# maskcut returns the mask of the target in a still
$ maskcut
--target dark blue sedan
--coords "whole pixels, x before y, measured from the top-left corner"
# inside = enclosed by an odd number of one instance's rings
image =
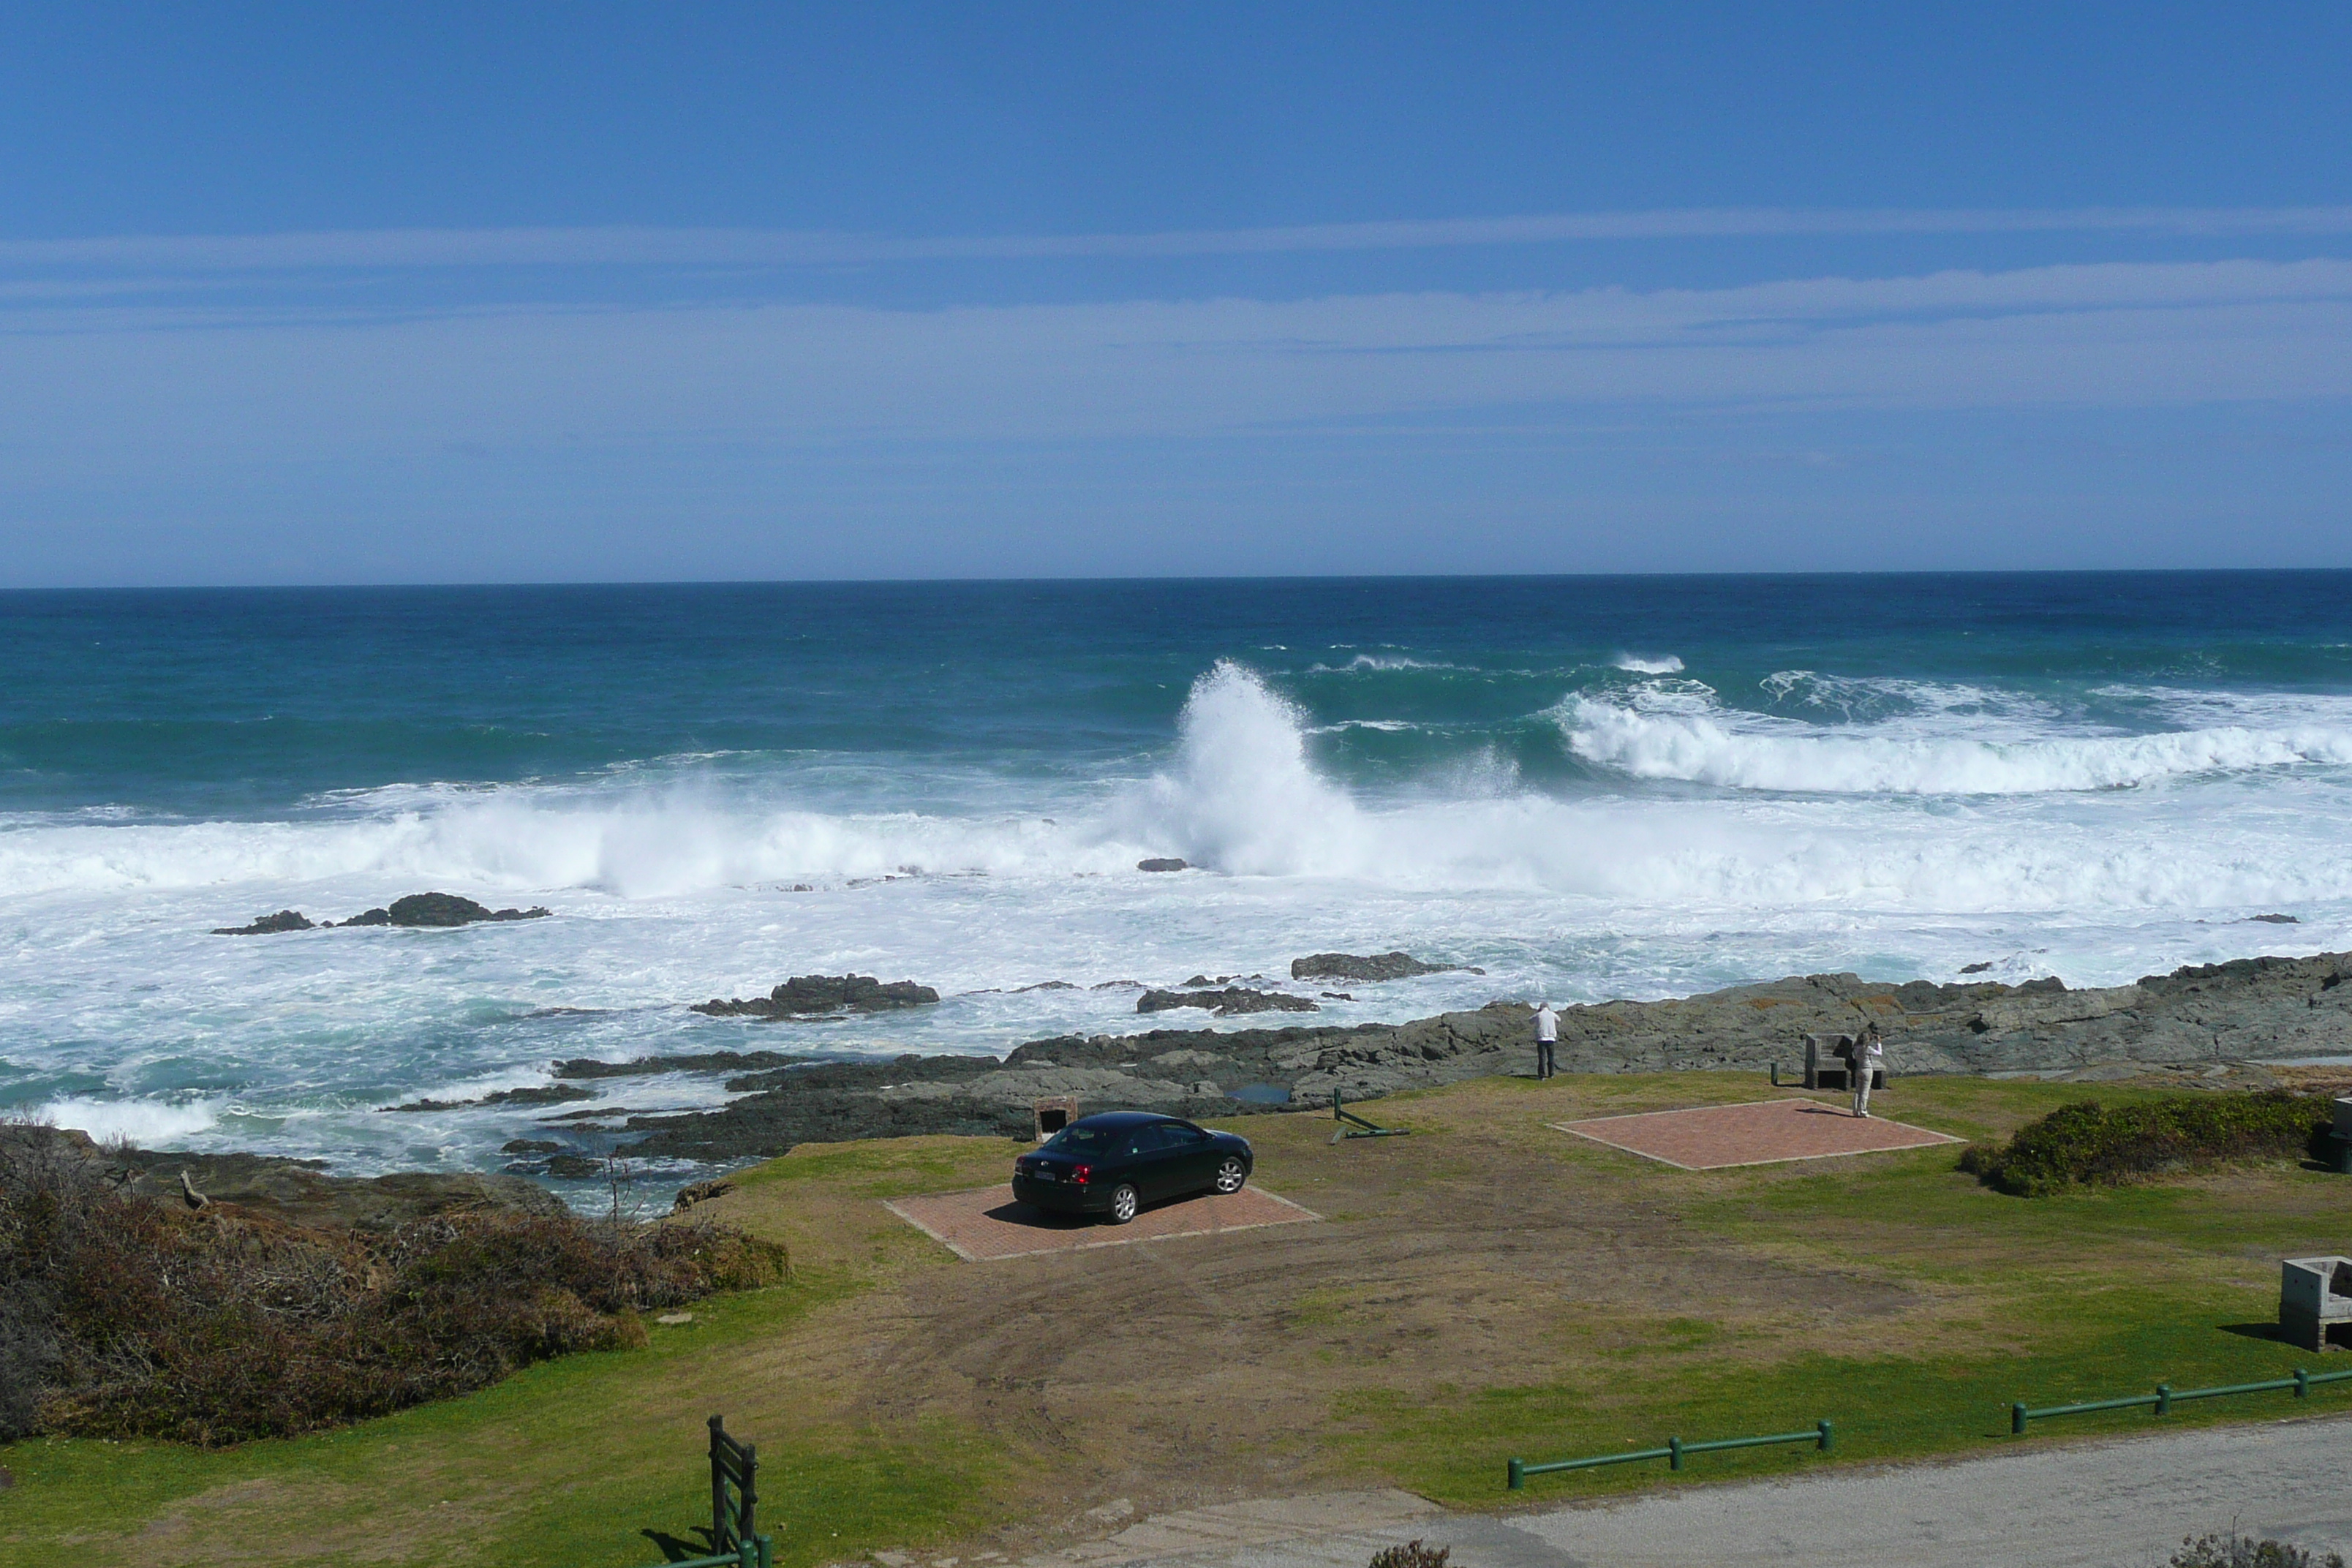
[[[1239,1135],[1206,1130],[1178,1118],[1145,1112],[1116,1111],[1087,1116],[1069,1124],[1034,1152],[1016,1159],[1013,1185],[1016,1199],[1042,1209],[1106,1215],[1113,1224],[1128,1224],[1144,1204],[1201,1191],[1230,1194],[1242,1189],[1255,1166],[1251,1144]]]

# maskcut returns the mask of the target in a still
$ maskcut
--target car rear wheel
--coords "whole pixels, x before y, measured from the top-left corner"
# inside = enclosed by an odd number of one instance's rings
[[[1215,1175],[1214,1189],[1218,1194],[1228,1194],[1240,1191],[1248,1177],[1246,1168],[1238,1157],[1229,1156],[1220,1163]]]
[[[1139,1206],[1139,1195],[1136,1188],[1131,1184],[1123,1184],[1113,1191],[1108,1215],[1110,1222],[1117,1225],[1127,1225],[1135,1218]]]

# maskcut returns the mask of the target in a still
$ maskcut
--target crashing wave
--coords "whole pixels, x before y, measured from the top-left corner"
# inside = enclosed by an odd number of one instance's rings
[[[2132,788],[2179,777],[2305,764],[2352,763],[2352,732],[2319,726],[2272,731],[2236,726],[2133,736],[2087,736],[2005,740],[1910,734],[1825,732],[1819,728],[1721,710],[1642,710],[1620,703],[1577,697],[1555,714],[1573,754],[1591,763],[1639,779],[1671,779],[1729,788],[1851,795],[2019,795]]]

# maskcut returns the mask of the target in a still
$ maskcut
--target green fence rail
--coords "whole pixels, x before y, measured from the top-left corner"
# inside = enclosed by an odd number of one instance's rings
[[[2291,1377],[2198,1389],[2178,1390],[2160,1383],[2151,1394],[2034,1408],[2021,1402],[2011,1405],[2011,1435],[2024,1435],[2032,1420],[2120,1409],[2151,1407],[2158,1416],[2168,1415],[2173,1405],[2185,1401],[2291,1390],[2295,1398],[2308,1398],[2312,1386],[2352,1379],[2352,1370],[2315,1374],[2298,1367]]]
[[[768,1535],[744,1537],[734,1550],[723,1554],[695,1557],[653,1565],[653,1568],[772,1568],[772,1541]]]
[[[1532,1464],[1514,1457],[1507,1464],[1507,1487],[1512,1489],[1523,1489],[1527,1477],[1664,1458],[1672,1470],[1683,1470],[1685,1456],[1700,1453],[1796,1443],[1811,1443],[1825,1453],[1832,1450],[1834,1436],[1832,1422],[1822,1419],[1810,1430],[1762,1436],[1686,1442],[1678,1437],[1670,1437],[1665,1447],[1625,1453]]]

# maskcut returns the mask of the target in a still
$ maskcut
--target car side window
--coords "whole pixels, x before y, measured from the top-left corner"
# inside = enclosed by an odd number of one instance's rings
[[[1186,1124],[1171,1123],[1163,1125],[1163,1133],[1171,1148],[1192,1148],[1207,1142],[1211,1135],[1202,1129]]]
[[[1120,1152],[1122,1157],[1133,1157],[1150,1152],[1159,1146],[1151,1128],[1144,1128],[1137,1131],[1125,1141]]]

